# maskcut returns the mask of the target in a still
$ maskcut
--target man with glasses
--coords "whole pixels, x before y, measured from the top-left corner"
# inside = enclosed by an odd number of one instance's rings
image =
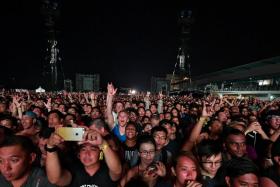
[[[220,142],[212,140],[204,140],[198,144],[196,148],[196,152],[197,158],[200,164],[201,173],[203,182],[203,184],[207,186],[215,176],[217,171],[221,167],[222,163],[222,147]]]

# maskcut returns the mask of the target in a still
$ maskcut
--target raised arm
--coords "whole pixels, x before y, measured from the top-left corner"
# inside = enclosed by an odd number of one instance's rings
[[[87,132],[86,130],[85,137],[86,141],[94,145],[98,145],[100,149],[103,153],[101,153],[105,159],[106,165],[108,166],[110,178],[114,181],[116,181],[120,179],[122,171],[122,168],[120,160],[116,152],[112,150],[107,141],[103,139],[101,135],[96,131],[92,130],[88,130]]]
[[[89,97],[89,93],[84,92],[83,94],[87,104],[90,104],[88,97]]]
[[[47,100],[47,103],[44,102],[44,104],[48,111],[49,113],[51,110],[52,100],[50,96]]]
[[[72,179],[72,177],[71,173],[67,170],[62,168],[61,165],[58,155],[57,151],[53,150],[58,148],[57,147],[61,142],[62,144],[63,140],[60,136],[55,133],[52,133],[52,134],[48,140],[48,141],[45,148],[46,148],[47,153],[46,158],[46,169],[48,180],[53,184],[60,186],[65,186],[70,184]]]
[[[208,118],[212,115],[212,111],[207,111],[206,109],[206,105],[204,101],[203,103],[203,107],[202,114],[201,116],[192,130],[189,139],[183,144],[182,149],[184,151],[191,151],[200,134],[203,127],[203,126]]]
[[[106,99],[107,108],[106,112],[107,118],[107,122],[109,126],[110,129],[113,129],[114,125],[114,118],[112,112],[113,104],[113,100],[115,93],[116,95],[117,89],[115,89],[112,83],[108,83],[107,88],[107,101]]]
[[[145,106],[145,110],[149,109],[150,107],[151,102],[150,101],[150,94],[148,91],[146,95],[144,98]]]
[[[16,96],[13,96],[12,109],[13,107],[12,111],[12,115],[15,117],[19,117],[17,118],[22,119],[22,103],[20,102],[20,98]]]
[[[163,113],[163,96],[162,92],[159,92],[159,99],[157,103],[157,107],[158,105],[157,109],[159,114],[162,113]]]
[[[97,94],[93,92],[91,92],[90,95],[91,103],[92,107],[96,107],[97,105]]]

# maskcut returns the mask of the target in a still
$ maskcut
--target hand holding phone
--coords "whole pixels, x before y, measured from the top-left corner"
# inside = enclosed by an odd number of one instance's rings
[[[147,168],[148,175],[150,175],[156,172],[157,170],[156,163],[154,162],[150,164]]]
[[[90,143],[90,144],[99,146],[100,145],[103,143],[103,139],[101,135],[101,134],[94,130],[88,129],[90,130],[85,131],[83,138],[84,138],[84,141],[80,143],[86,142]]]

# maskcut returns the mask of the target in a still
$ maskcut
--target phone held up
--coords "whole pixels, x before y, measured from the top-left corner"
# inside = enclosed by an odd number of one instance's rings
[[[60,136],[66,141],[82,141],[83,139],[83,137],[85,130],[84,128],[80,128],[66,127],[59,127],[56,131],[56,133]]]

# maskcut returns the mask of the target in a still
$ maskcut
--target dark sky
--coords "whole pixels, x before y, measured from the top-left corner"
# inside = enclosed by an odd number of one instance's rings
[[[172,73],[176,61],[177,51],[180,43],[179,34],[178,18],[181,10],[192,9],[195,21],[192,27],[192,37],[190,42],[191,50],[191,68],[194,76],[267,58],[280,55],[280,13],[277,6],[269,3],[256,3],[248,5],[241,3],[207,3],[203,2],[195,4],[190,1],[170,1],[166,3],[159,1],[95,1],[81,1],[63,0],[61,4],[61,15],[58,24],[60,31],[58,37],[63,70],[66,78],[74,79],[74,73],[100,73],[102,86],[109,81],[114,83],[119,87],[133,87],[143,89],[149,89],[151,76],[164,76],[168,73]],[[46,43],[45,29],[42,15],[40,11],[40,0],[11,0],[1,5],[0,19],[1,23],[1,83],[19,87],[36,88],[41,83]]]

